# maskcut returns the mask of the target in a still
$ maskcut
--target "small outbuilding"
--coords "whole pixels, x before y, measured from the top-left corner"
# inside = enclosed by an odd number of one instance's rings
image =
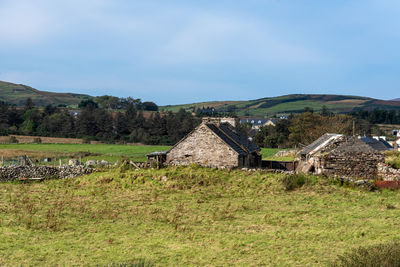
[[[338,176],[355,178],[376,179],[378,172],[378,164],[384,162],[384,158],[383,151],[392,150],[387,146],[387,142],[383,142],[372,138],[360,137],[351,137],[339,134],[325,134],[308,146],[299,152],[299,156],[300,162],[297,170],[301,172],[311,172],[319,174],[325,174],[331,176]]]
[[[203,122],[190,133],[176,144],[167,152],[166,159],[166,163],[170,165],[186,165],[194,163],[202,166],[211,167],[226,168],[247,167],[252,168],[261,166],[261,158],[260,148],[256,145],[245,135],[239,132],[235,127],[235,120],[232,118],[203,118]]]
[[[154,166],[159,167],[163,165],[166,160],[166,151],[157,151],[146,155],[147,157],[147,163],[148,163],[152,166]]]

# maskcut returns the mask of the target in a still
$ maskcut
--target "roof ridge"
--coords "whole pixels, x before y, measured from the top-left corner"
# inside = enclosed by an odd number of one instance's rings
[[[248,153],[249,153],[249,149],[248,148],[244,148],[242,145],[237,142],[231,137],[227,134],[219,127],[221,125],[215,125],[218,130],[222,132],[224,136],[228,137],[231,141],[237,145],[244,151]]]

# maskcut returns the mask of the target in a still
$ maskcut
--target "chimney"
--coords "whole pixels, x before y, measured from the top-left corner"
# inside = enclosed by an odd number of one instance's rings
[[[234,128],[236,125],[236,123],[235,118],[223,117],[222,118],[218,117],[203,117],[202,120],[203,123],[210,123],[218,125],[222,123],[228,123],[232,125]]]

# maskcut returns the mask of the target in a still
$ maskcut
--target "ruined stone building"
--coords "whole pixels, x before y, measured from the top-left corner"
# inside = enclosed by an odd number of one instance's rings
[[[392,149],[386,143],[379,140],[364,137],[360,138],[356,137],[351,137],[338,134],[325,134],[311,144],[300,151],[298,155],[300,160],[298,171],[307,172],[311,172],[319,174],[325,174],[329,176],[336,176],[369,179],[376,179],[378,174],[378,165],[384,162],[384,156],[381,152]]]
[[[257,167],[261,166],[261,157],[260,148],[249,140],[246,135],[242,134],[235,129],[235,121],[231,118],[203,118],[203,122],[190,133],[170,149],[167,153],[166,164],[173,165],[187,165],[193,163],[203,166],[224,168],[247,167]]]

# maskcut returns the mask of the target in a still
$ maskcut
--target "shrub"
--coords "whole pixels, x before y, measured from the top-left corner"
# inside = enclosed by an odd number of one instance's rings
[[[36,137],[33,139],[33,143],[38,144],[42,143],[42,141],[40,137]]]
[[[91,139],[89,138],[83,138],[82,140],[82,144],[90,144],[91,143]]]
[[[309,177],[304,174],[289,174],[291,175],[287,175],[282,179],[282,183],[286,191],[291,191],[297,188],[299,188],[306,184],[308,184],[310,181]]]
[[[348,252],[343,255],[338,257],[338,259],[329,266],[346,267],[387,267],[400,266],[400,244],[396,242],[396,243],[381,244],[373,246],[367,247],[361,247]]]
[[[16,144],[19,143],[18,139],[14,136],[10,136],[8,142],[12,144]]]
[[[391,166],[392,167],[398,169],[400,169],[400,151],[389,151],[385,153],[385,162]]]

